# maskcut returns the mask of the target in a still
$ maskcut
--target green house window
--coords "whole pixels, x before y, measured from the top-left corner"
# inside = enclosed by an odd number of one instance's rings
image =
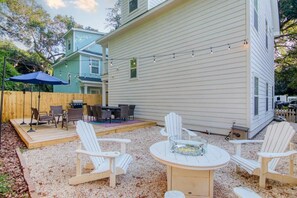
[[[138,7],[138,0],[130,0],[129,3],[129,13],[130,13],[137,9]]]
[[[137,60],[138,59],[134,58],[130,60],[130,78],[137,78]]]
[[[93,74],[99,74],[99,60],[97,59],[90,59],[90,72]]]
[[[259,105],[259,80],[256,76],[254,79],[254,116],[258,115]]]

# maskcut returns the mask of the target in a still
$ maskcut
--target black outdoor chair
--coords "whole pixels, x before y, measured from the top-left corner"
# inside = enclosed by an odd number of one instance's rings
[[[65,126],[68,131],[68,123],[72,121],[73,123],[73,125],[76,121],[83,120],[83,109],[81,108],[70,108],[65,114],[62,120],[62,129]]]
[[[40,122],[47,122],[49,125],[51,120],[52,121],[55,123],[55,127],[57,128],[57,124],[55,119],[53,115],[48,115],[48,113],[46,112],[40,112],[35,108],[31,108],[32,111],[31,120],[35,119],[37,121],[35,126],[35,130],[36,130],[38,125],[39,125]]]
[[[133,119],[134,121],[134,114],[135,106],[137,105],[129,105],[129,118],[130,120],[132,116]]]
[[[59,123],[60,117],[62,117],[64,112],[62,105],[58,106],[50,106],[50,115],[55,116],[53,117],[58,117],[57,122],[58,125]]]
[[[94,116],[96,120],[97,121],[110,120],[110,124],[111,122],[111,111],[106,110],[102,110],[102,107],[97,105],[93,106],[92,107]]]

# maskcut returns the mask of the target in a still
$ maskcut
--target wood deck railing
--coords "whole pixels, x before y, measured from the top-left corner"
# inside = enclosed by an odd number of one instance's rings
[[[296,122],[296,114],[294,109],[275,109],[275,116],[281,116],[285,118],[288,122]]]
[[[62,105],[64,109],[69,108],[69,103],[73,100],[83,100],[84,103],[91,105],[98,104],[102,104],[102,100],[101,95],[95,94],[89,94],[67,93],[59,93],[45,92],[41,92],[40,105],[40,111],[49,111],[51,105]],[[23,91],[4,91],[3,110],[3,121],[5,122],[11,119],[18,118],[23,118]],[[31,109],[30,111],[31,103],[31,93],[26,91],[25,98],[25,118],[31,117]],[[37,108],[38,102],[38,92],[32,92],[32,106]]]

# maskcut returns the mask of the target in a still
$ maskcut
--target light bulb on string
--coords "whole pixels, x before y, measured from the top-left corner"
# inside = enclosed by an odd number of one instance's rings
[[[213,54],[213,49],[214,48],[210,47],[210,54]]]
[[[91,69],[92,64],[91,66],[91,59],[89,59],[89,66]]]
[[[156,63],[156,56],[153,56],[154,59],[153,60],[154,63]]]
[[[112,68],[113,64],[113,59],[111,59],[110,65]]]
[[[195,57],[194,50],[192,50],[192,55],[190,56]]]
[[[177,58],[176,57],[174,52],[173,55],[173,59]]]
[[[67,61],[65,61],[65,66],[67,69],[68,66]]]
[[[248,43],[246,39],[244,39],[244,47],[246,47]]]
[[[231,50],[231,47],[229,43],[228,46],[228,50]]]

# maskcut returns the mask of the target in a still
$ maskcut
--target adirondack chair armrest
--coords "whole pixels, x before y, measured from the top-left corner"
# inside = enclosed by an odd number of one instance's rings
[[[168,134],[165,130],[165,128],[162,128],[160,131],[161,135],[164,136],[168,136]]]
[[[197,134],[196,134],[192,131],[189,130],[185,128],[182,128],[182,130],[186,131],[189,135],[190,136],[197,136]]]
[[[288,151],[283,153],[272,153],[264,152],[260,152],[256,153],[261,157],[266,158],[279,158],[286,157],[297,154],[297,151],[295,150],[290,150],[292,151]]]
[[[101,138],[96,140],[99,142],[111,142],[126,143],[131,143],[131,140],[130,139],[126,139],[112,138]]]
[[[76,150],[76,153],[82,154],[90,156],[98,157],[113,158],[120,156],[121,153],[116,151],[114,152],[91,152],[83,150]]]
[[[263,143],[264,140],[230,140],[229,142],[233,144],[239,144],[254,143]]]

